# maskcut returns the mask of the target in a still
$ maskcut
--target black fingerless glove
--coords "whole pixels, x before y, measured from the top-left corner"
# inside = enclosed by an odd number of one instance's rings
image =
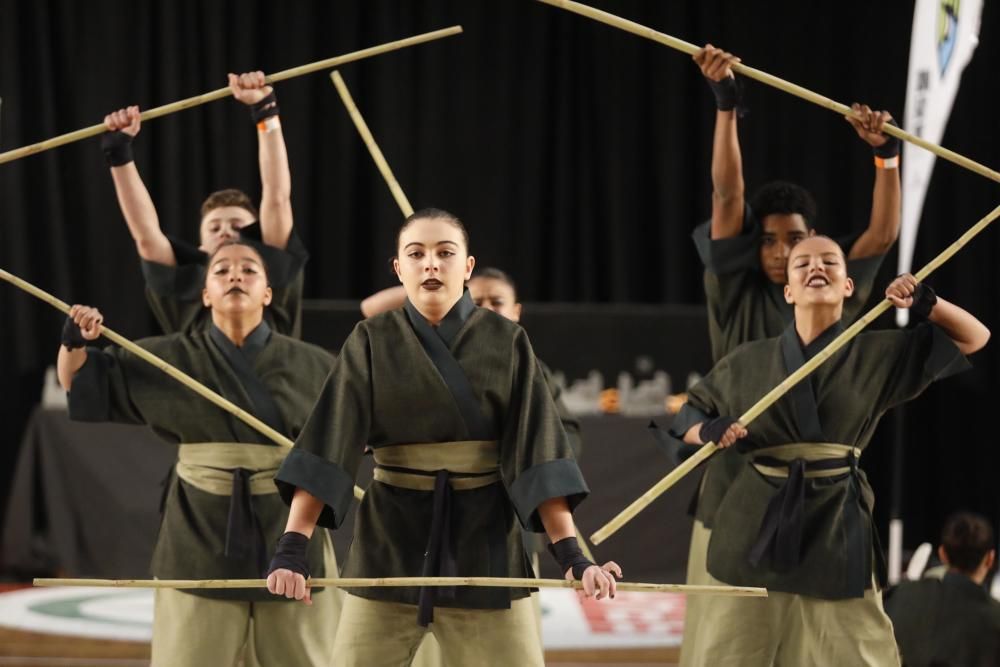
[[[135,160],[132,147],[133,136],[121,131],[110,131],[104,133],[101,138],[101,148],[105,156],[106,161],[109,167],[123,166]]]
[[[87,340],[83,338],[81,329],[71,317],[67,317],[61,335],[61,344],[69,350],[81,349],[87,345]]]
[[[251,106],[250,111],[252,120],[256,124],[271,117],[279,115],[280,111],[279,107],[277,103],[275,94],[273,90],[270,94],[259,102]]]
[[[891,135],[885,134],[887,140],[882,146],[873,147],[873,152],[875,156],[884,159],[893,158],[899,156],[901,143],[897,137]],[[894,120],[890,120],[889,124],[897,126]]]
[[[728,416],[719,416],[703,423],[699,430],[699,437],[704,445],[710,442],[718,444],[719,440],[723,437],[730,426],[739,420]]]
[[[721,111],[731,111],[737,108],[741,100],[741,86],[734,77],[727,77],[717,82],[711,79],[706,80],[716,100],[717,109]]]
[[[933,289],[928,285],[924,283],[919,283],[913,294],[913,301],[909,310],[911,317],[918,321],[922,321],[927,319],[937,302],[937,296]]]
[[[305,577],[309,578],[308,560],[306,555],[309,538],[299,532],[286,532],[280,538],[275,552],[265,576],[269,575],[277,569],[287,569],[293,572],[301,574]]]
[[[561,574],[571,570],[574,578],[580,581],[587,568],[596,564],[586,558],[579,546],[576,537],[568,537],[548,545],[548,550],[559,565]]]

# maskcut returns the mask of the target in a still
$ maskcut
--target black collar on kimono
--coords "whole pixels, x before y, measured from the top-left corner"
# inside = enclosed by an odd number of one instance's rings
[[[242,347],[237,347],[213,322],[209,329],[209,335],[216,346],[222,353],[244,389],[253,406],[255,415],[274,429],[284,433],[284,426],[280,411],[269,390],[259,378],[254,367],[257,359],[271,339],[271,330],[266,321],[262,321],[245,339]]]
[[[431,325],[408,299],[404,302],[404,309],[425,352],[438,371],[454,399],[467,429],[469,439],[484,440],[493,439],[493,430],[482,411],[479,401],[465,373],[453,355],[450,348],[458,334],[476,308],[467,288],[461,297],[442,320],[437,327]]]
[[[786,371],[790,374],[798,369],[843,331],[843,326],[839,320],[804,347],[798,336],[794,321],[786,328],[780,338],[780,344]],[[801,381],[792,388],[788,394],[793,406],[796,422],[802,438],[808,442],[825,442],[819,417],[814,388],[811,377]]]

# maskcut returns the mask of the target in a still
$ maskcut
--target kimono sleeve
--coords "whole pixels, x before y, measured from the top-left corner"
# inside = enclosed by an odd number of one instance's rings
[[[187,332],[196,328],[204,308],[201,295],[205,282],[207,256],[200,250],[181,240],[168,236],[177,264],[173,266],[142,260],[142,270],[146,283],[146,293],[147,301],[157,321],[165,333]]]
[[[279,493],[284,502],[290,505],[296,488],[301,488],[323,502],[324,506],[317,525],[330,528],[339,527],[345,518],[353,497],[353,488],[362,454],[370,432],[373,410],[371,379],[370,344],[364,322],[357,325],[345,343],[293,448],[285,459],[275,478]]]
[[[570,444],[542,372],[525,333],[520,329],[515,336],[512,353],[513,375],[510,398],[500,442],[501,470],[506,489],[523,527],[532,532],[545,532],[537,509],[540,504],[552,498],[565,497],[571,511],[588,495],[589,491],[574,457]]]
[[[761,229],[748,204],[745,209],[741,233],[733,237],[721,239],[712,239],[710,221],[701,224],[694,231],[692,236],[700,258],[705,268],[704,284],[708,306],[719,323],[726,321],[730,313],[736,309],[748,286],[760,277],[760,255]]]
[[[731,362],[728,356],[717,363],[712,370],[688,391],[688,399],[670,425],[669,434],[682,441],[685,434],[692,426],[729,413],[729,405],[723,392],[732,380]]]
[[[68,394],[69,415],[72,420],[86,422],[113,422],[127,424],[144,424],[148,423],[139,404],[134,399],[134,387],[150,381],[147,376],[150,370],[160,372],[141,359],[127,351],[115,346],[110,346],[103,350],[93,347],[86,347],[87,360],[74,376],[71,390]],[[147,339],[138,343],[157,354],[156,346],[151,343],[157,339]]]
[[[971,368],[967,359],[942,329],[929,322],[924,322],[908,330],[877,332],[883,334],[880,349],[871,351],[872,357],[885,360],[885,365],[881,370],[885,377],[880,379],[886,388],[884,395],[885,407],[889,408],[912,399],[921,393],[932,383]]]

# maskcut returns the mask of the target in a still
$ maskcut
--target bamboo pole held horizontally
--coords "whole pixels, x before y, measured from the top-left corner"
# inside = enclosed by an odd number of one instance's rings
[[[315,72],[341,66],[348,63],[404,48],[432,41],[461,33],[463,28],[458,25],[375,46],[274,73],[267,76],[265,80],[269,84]],[[103,123],[91,126],[37,143],[0,153],[0,164],[15,160],[60,146],[104,133],[106,129]],[[227,97],[231,95],[231,91],[226,87],[144,111],[140,116],[142,121],[146,121]]]
[[[571,0],[538,0],[540,2],[566,10],[653,41],[690,55],[699,51],[701,47],[626,19]],[[741,63],[732,65],[733,71],[825,108],[846,117],[858,117],[850,107],[805,88]],[[883,132],[926,149],[938,156],[994,181],[1000,182],[1000,173],[962,155],[916,136],[892,125],[886,124],[883,128]]]
[[[316,578],[307,580],[311,587],[362,588],[381,587],[448,586],[519,588],[565,588],[582,590],[582,582],[558,579],[508,578],[500,577],[397,577],[393,578]],[[126,580],[37,578],[32,585],[40,587],[56,587],[63,586],[86,587],[178,589],[241,589],[266,587],[266,579],[192,580]],[[617,592],[661,592],[749,597],[767,597],[766,589],[752,587],[616,582]]]
[[[294,442],[246,411],[155,355],[107,327],[101,325],[101,335],[157,368],[207,400],[238,418],[279,445],[290,448],[294,446]],[[0,268],[0,278],[10,283],[68,315],[70,311],[70,305],[32,284]],[[359,499],[363,496],[364,491],[355,485],[354,490],[355,497]]]
[[[405,217],[412,215],[414,210],[399,184],[362,115],[358,109],[339,71],[334,70],[330,75],[332,81],[369,152],[379,171],[386,182],[394,199]]]
[[[810,374],[883,313],[893,305],[888,299],[884,300],[840,334],[821,351],[770,391],[740,417],[739,422],[745,426],[749,424],[799,382]],[[591,541],[595,544],[601,543],[702,462],[711,456],[719,448],[713,443],[705,443],[695,454],[679,465],[610,521],[591,536]],[[914,275],[920,283],[953,256],[1000,215],[1000,205],[973,226]]]

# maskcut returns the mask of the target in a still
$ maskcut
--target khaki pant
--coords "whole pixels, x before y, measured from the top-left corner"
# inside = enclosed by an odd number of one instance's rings
[[[415,605],[370,600],[352,595],[346,595],[334,645],[337,667],[407,667],[411,664],[425,634],[432,633],[437,642],[440,653],[440,664],[450,667],[483,666],[490,665],[528,667],[544,667],[543,653],[530,598],[514,600],[508,610],[474,610],[437,607],[434,611],[434,620],[428,629],[417,625],[417,609]]]
[[[436,638],[433,633],[427,632],[413,660],[410,667],[441,667],[445,664]],[[534,592],[530,594],[538,635],[541,639],[542,636],[542,612],[539,592]],[[540,568],[538,553],[533,553],[531,557],[533,570],[536,577],[539,576]]]
[[[864,597],[844,600],[827,600],[771,591],[767,598],[743,598],[716,596],[688,596],[688,604],[697,599],[693,618],[690,605],[686,616],[681,662],[684,667],[801,667],[833,665],[883,667],[900,666],[900,660],[891,623],[883,608],[881,592],[873,588],[866,591]],[[698,543],[712,532],[695,522]],[[723,585],[706,572],[699,583]],[[705,549],[700,552],[703,566],[708,540],[704,540]]]
[[[705,620],[704,603],[709,600],[707,595],[688,595],[685,601],[685,618],[680,660],[681,667],[689,667],[704,663],[698,662],[697,648],[699,644],[699,632],[714,623],[711,618]],[[707,552],[712,530],[705,528],[701,521],[695,519],[692,530],[687,567],[687,584],[696,585],[712,585],[717,583],[707,572]]]
[[[325,667],[333,665],[333,644],[345,594],[339,589],[327,588],[313,596],[311,607],[296,601],[250,602],[211,599],[172,589],[156,589],[155,596],[151,667],[228,667],[240,664],[244,667]],[[328,536],[323,554],[328,573],[336,573],[338,568]]]

